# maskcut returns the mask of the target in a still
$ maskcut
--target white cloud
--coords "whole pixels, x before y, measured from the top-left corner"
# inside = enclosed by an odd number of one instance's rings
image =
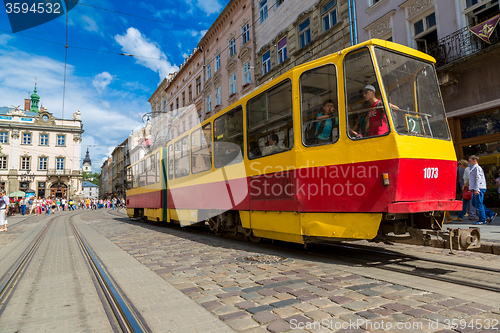
[[[98,30],[98,26],[95,20],[85,15],[82,15],[81,17],[84,22],[83,26],[85,30],[92,32],[97,32]]]
[[[207,13],[207,16],[213,14],[220,13],[222,9],[222,5],[217,1],[219,0],[187,0],[187,3],[191,5],[191,6],[195,6],[199,9]]]
[[[93,86],[98,90],[101,92],[110,84],[113,79],[113,77],[110,73],[106,72],[104,72],[95,76],[95,77],[92,82]]]
[[[0,50],[0,80],[2,88],[0,92],[0,106],[24,105],[24,99],[28,98],[34,87],[35,77],[37,77],[37,89],[41,99],[41,104],[49,110],[55,117],[69,119],[78,108],[82,114],[82,121],[85,131],[82,137],[82,155],[86,152],[87,145],[98,145],[90,150],[92,160],[97,162],[106,156],[108,150],[124,141],[133,129],[143,124],[137,110],[149,110],[150,107],[146,100],[138,100],[136,96],[126,91],[118,91],[108,88],[106,95],[98,95],[91,84],[96,78],[76,76],[74,72],[74,67],[69,64],[67,68],[64,116],[62,112],[62,100],[64,63],[44,56],[35,55],[15,50]],[[92,166],[94,172],[98,172],[101,166],[96,164]]]
[[[0,34],[0,45],[6,45],[8,41],[14,38],[15,37],[5,34]]]
[[[121,45],[122,49],[125,53],[134,55],[137,63],[150,69],[158,73],[160,77],[160,82],[171,73],[177,71],[178,67],[174,65],[171,65],[166,56],[155,43],[149,40],[136,29],[131,27],[127,31],[124,35],[117,35],[114,37],[117,43]]]

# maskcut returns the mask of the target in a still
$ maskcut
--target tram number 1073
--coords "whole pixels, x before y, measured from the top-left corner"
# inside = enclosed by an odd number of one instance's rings
[[[423,169],[424,171],[424,178],[427,179],[434,179],[438,178],[438,168],[434,168],[428,167]]]

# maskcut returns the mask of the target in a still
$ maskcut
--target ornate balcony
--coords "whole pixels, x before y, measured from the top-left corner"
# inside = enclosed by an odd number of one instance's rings
[[[473,26],[467,26],[429,45],[427,49],[427,53],[435,58],[437,62],[435,66],[439,67],[457,61],[486,50],[500,43],[500,26],[495,29],[490,37],[490,44],[480,39],[469,30]]]

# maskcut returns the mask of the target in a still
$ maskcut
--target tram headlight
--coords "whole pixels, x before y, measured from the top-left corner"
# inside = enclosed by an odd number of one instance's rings
[[[389,186],[390,184],[389,178],[389,174],[387,173],[383,173],[381,174],[382,176],[382,181],[384,186]]]

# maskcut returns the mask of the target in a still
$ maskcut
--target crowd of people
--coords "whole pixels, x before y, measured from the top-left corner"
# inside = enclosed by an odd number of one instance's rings
[[[18,213],[22,215],[40,215],[44,214],[48,215],[58,211],[64,211],[82,209],[94,210],[95,209],[118,209],[125,208],[125,199],[113,197],[112,199],[99,199],[85,198],[80,200],[76,200],[56,197],[57,198],[52,197],[44,198],[26,197],[24,198],[10,198],[10,202],[9,206],[11,214]]]

